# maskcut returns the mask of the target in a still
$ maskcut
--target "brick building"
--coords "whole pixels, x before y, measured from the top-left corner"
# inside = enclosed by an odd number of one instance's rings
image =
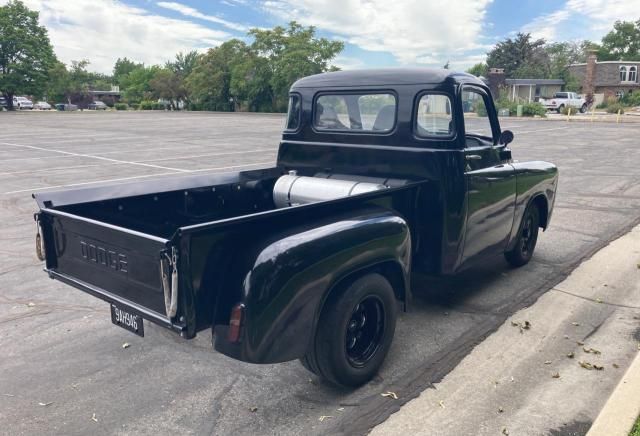
[[[578,78],[582,85],[581,92],[585,94],[593,93],[596,104],[610,96],[622,97],[628,93],[640,92],[640,83],[638,78],[640,70],[640,61],[597,61],[596,53],[590,53],[586,63],[582,63],[572,64],[568,67],[571,74]]]

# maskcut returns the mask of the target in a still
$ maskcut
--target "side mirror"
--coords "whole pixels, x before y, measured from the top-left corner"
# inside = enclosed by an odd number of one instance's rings
[[[505,146],[512,142],[514,139],[514,135],[512,131],[508,130],[504,130],[501,134],[499,140],[500,143],[505,145]]]

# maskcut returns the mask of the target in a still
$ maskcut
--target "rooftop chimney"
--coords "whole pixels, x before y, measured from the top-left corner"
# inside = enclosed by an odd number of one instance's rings
[[[582,85],[582,92],[587,95],[593,95],[595,89],[594,85],[595,71],[597,61],[596,50],[590,49],[588,52],[585,75]]]
[[[505,84],[505,77],[504,68],[489,68],[488,77],[488,85],[490,89],[494,99],[498,99],[499,97],[500,90]]]

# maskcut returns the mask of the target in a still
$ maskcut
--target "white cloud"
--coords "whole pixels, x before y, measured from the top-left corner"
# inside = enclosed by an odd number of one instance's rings
[[[221,3],[231,6],[245,5],[248,3],[247,0],[221,0]]]
[[[569,39],[583,39],[598,40],[606,33],[611,30],[615,21],[619,20],[633,21],[637,20],[640,9],[640,5],[637,0],[568,0],[563,7],[554,12],[537,17],[522,28],[523,31],[532,33],[534,37],[547,39],[551,41]]]
[[[158,2],[157,5],[163,8],[178,12],[182,15],[207,21],[220,24],[230,29],[238,31],[244,31],[248,30],[248,27],[243,25],[227,21],[216,16],[204,14],[193,8],[183,4],[175,2]]]
[[[200,50],[220,44],[232,36],[226,32],[211,29],[186,20],[173,19],[151,13],[144,9],[126,5],[118,1],[106,0],[24,0],[27,7],[40,11],[40,22],[47,27],[52,44],[59,59],[68,64],[72,60],[88,59],[91,63],[89,69],[100,72],[110,73],[117,58],[124,57],[148,64],[163,63],[173,57],[178,51]],[[5,4],[8,0],[0,0],[0,4]]]
[[[444,4],[439,0],[265,0],[262,7],[270,13],[282,19],[295,20],[305,25],[313,25],[322,30],[342,36],[345,40],[366,50],[391,52],[401,64],[429,63],[437,57],[441,61],[445,61],[448,53],[477,49],[483,47],[480,43],[487,6],[493,0],[450,0]]]
[[[361,58],[349,57],[340,55],[335,58],[331,63],[336,66],[343,70],[361,69],[366,66],[365,62]]]
[[[564,22],[572,15],[567,9],[561,9],[554,12],[540,16],[535,19],[523,27],[522,32],[529,33],[536,39],[543,38],[550,41],[555,40],[559,30],[561,30]]]

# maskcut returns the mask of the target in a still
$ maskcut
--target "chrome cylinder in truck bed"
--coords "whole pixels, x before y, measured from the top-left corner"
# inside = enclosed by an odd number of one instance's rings
[[[288,175],[281,176],[276,182],[274,186],[273,195],[274,202],[277,208],[281,208],[298,205],[341,198],[378,190],[387,188],[382,184],[343,180],[321,178],[315,177],[299,176],[292,172]]]

